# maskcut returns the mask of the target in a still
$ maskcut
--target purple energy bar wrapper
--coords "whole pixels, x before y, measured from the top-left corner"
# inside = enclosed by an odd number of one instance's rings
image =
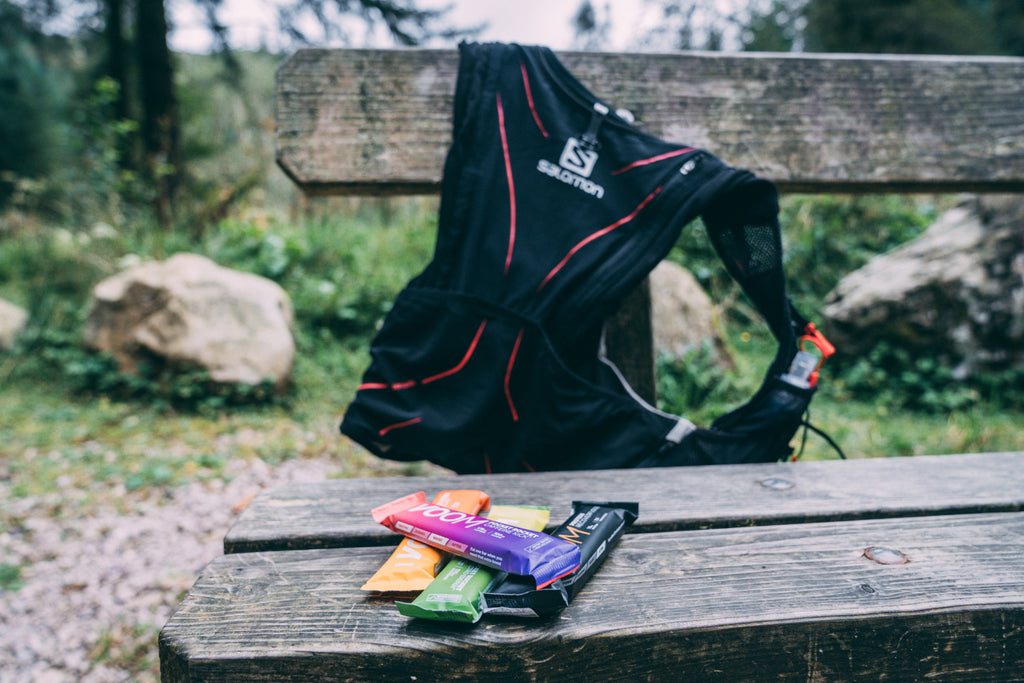
[[[618,502],[588,502],[574,501],[572,515],[552,534],[556,537],[578,545],[581,551],[581,566],[573,573],[545,587],[536,588],[520,577],[511,575],[481,596],[480,609],[485,613],[538,617],[550,616],[563,610],[595,572],[609,551],[638,516],[638,504]]]
[[[542,533],[488,519],[427,502],[422,491],[373,509],[372,514],[375,521],[406,536],[487,566],[513,574],[531,577],[535,587],[543,587],[575,570],[580,565],[580,549],[576,544]]]

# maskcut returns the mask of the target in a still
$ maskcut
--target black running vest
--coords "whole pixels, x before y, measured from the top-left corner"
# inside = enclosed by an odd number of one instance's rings
[[[444,166],[436,251],[430,264],[398,296],[370,348],[371,362],[340,430],[379,456],[400,460],[427,459],[461,473],[588,469],[768,461],[785,457],[814,390],[780,380],[797,351],[797,337],[808,323],[792,310],[785,293],[776,191],[771,183],[729,166],[704,150],[663,141],[638,129],[580,84],[547,48],[499,44],[463,44],[455,96],[453,141]],[[761,389],[748,403],[704,428],[654,408],[635,394],[603,352],[602,332],[605,319],[673,247],[684,227],[699,215],[726,267],[763,314],[780,347]]]

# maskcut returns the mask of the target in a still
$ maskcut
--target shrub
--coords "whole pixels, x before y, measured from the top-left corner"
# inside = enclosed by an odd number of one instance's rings
[[[278,282],[291,296],[298,326],[314,338],[323,329],[337,338],[364,337],[372,333],[402,286],[428,263],[435,230],[433,213],[414,203],[399,205],[400,215],[390,217],[372,209],[324,218],[313,218],[298,227],[277,223],[231,220],[222,221],[211,233],[204,250],[217,262],[258,274]]]
[[[715,351],[709,339],[700,345],[691,349],[682,357],[676,357],[666,354],[659,354],[656,361],[658,408],[675,415],[690,416],[697,415],[696,421],[709,421],[725,411],[726,404],[743,399],[743,387],[733,373],[726,372],[716,361]]]
[[[1024,368],[979,373],[969,379],[958,379],[947,362],[934,352],[930,353],[897,347],[882,341],[864,356],[843,362],[837,356],[835,389],[839,396],[847,395],[853,398],[894,408],[932,413],[944,413],[968,408],[983,400],[994,406],[1012,409],[1024,408]]]

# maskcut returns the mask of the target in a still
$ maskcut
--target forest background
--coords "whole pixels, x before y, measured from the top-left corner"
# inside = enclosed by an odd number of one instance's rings
[[[33,515],[78,516],[124,504],[109,496],[149,495],[198,481],[230,480],[237,460],[273,467],[295,459],[325,459],[337,477],[434,473],[429,464],[384,464],[338,435],[336,427],[368,361],[368,342],[399,289],[430,260],[436,223],[436,198],[315,200],[301,197],[273,162],[273,75],[285,52],[234,49],[221,0],[186,0],[204,17],[212,48],[208,54],[174,53],[169,47],[168,5],[162,0],[0,0],[0,297],[27,309],[30,322],[13,350],[0,355],[0,533],[18,534],[27,522],[12,510],[18,500],[51,501],[30,507]],[[283,397],[263,387],[217,387],[201,372],[153,364],[128,377],[109,358],[86,351],[80,340],[93,285],[131,265],[185,251],[204,254],[222,265],[271,278],[289,293],[295,310],[297,353],[292,387]],[[635,38],[634,49],[674,49],[1024,55],[1024,4],[1013,0],[738,0],[726,3],[640,0],[660,17],[657,32]],[[882,344],[865,357],[830,360],[813,416],[854,458],[1024,449],[1024,375],[1012,369],[967,383],[955,381],[939,355],[915,354]],[[814,319],[840,277],[921,233],[957,197],[915,196],[787,196],[782,215],[790,290],[800,309]],[[774,348],[769,334],[722,269],[709,246],[669,256],[691,270],[723,309],[723,327],[737,369],[721,370],[705,349],[658,361],[660,407],[705,424],[755,391]],[[372,39],[403,45],[449,46],[480,34],[481,26],[457,26],[449,13],[404,0],[282,0],[277,4],[281,45],[344,44]],[[607,4],[583,1],[565,28],[580,50],[605,45],[613,17]],[[0,558],[0,591],[18,591],[30,567]],[[119,653],[126,672],[153,671],[152,651]],[[811,435],[802,457],[835,458],[831,449]],[[45,497],[70,486],[81,492],[73,502]]]
[[[29,310],[29,326],[14,350],[0,357],[1,473],[16,494],[46,489],[56,476],[123,478],[134,486],[174,484],[226,457],[207,448],[219,432],[250,426],[263,436],[252,455],[272,460],[321,455],[339,458],[347,474],[369,474],[375,462],[336,436],[336,425],[367,361],[367,343],[396,293],[431,257],[437,199],[308,200],[300,196],[273,163],[273,72],[283,54],[233,50],[221,0],[188,0],[206,18],[211,54],[172,53],[165,0],[0,1],[0,296]],[[295,305],[298,352],[292,389],[283,397],[260,387],[221,387],[193,370],[153,365],[130,377],[120,373],[111,359],[82,349],[81,328],[94,284],[128,266],[183,251],[205,254],[223,265],[263,275],[283,285]],[[676,49],[1024,55],[1024,4],[1010,0],[751,0],[721,3],[643,0],[660,17],[657,30],[635,39],[637,49],[669,46]],[[955,381],[942,359],[881,344],[866,357],[831,360],[814,416],[855,458],[1020,448],[1024,379],[1014,370],[966,383]],[[816,318],[826,296],[843,275],[920,233],[955,196],[792,196],[783,199],[789,288],[800,308]],[[702,348],[681,359],[659,358],[660,406],[707,422],[754,391],[773,348],[770,337],[719,265],[710,247],[670,255],[692,271],[722,307],[726,338],[738,364],[734,372],[720,370]],[[306,0],[278,3],[280,35],[295,45],[375,40],[404,45],[451,45],[482,30],[455,25],[447,13],[405,0]],[[612,27],[610,6],[583,1],[566,27],[581,50],[605,44]],[[100,472],[73,456],[48,458],[44,466],[22,456],[26,452],[63,453],[88,440],[120,454]],[[812,439],[804,457],[833,457],[830,450]],[[54,33],[70,16],[79,24],[74,30]],[[196,447],[170,448],[167,439]]]

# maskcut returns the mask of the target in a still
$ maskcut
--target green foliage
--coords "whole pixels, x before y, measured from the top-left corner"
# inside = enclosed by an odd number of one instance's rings
[[[710,340],[706,340],[701,345],[689,350],[682,358],[660,353],[656,359],[656,368],[658,407],[662,410],[673,414],[687,416],[700,422],[709,421],[725,411],[725,407],[728,403],[743,399],[742,387],[738,383],[734,373],[729,373],[716,362],[715,351]]]
[[[55,160],[55,137],[59,122],[58,114],[66,94],[66,84],[59,74],[45,62],[47,38],[30,29],[22,19],[20,9],[5,0],[0,0],[0,141],[0,208],[17,190],[21,178],[38,179],[51,169]]]
[[[853,196],[831,195],[790,195],[780,198],[780,215],[788,291],[801,311],[807,316],[816,317],[826,296],[844,275],[866,264],[872,257],[889,250],[920,234],[935,218],[940,207],[950,202],[944,199],[926,199],[897,195],[865,195]],[[691,271],[715,302],[725,302],[723,313],[733,321],[747,324],[761,320],[722,265],[701,226],[695,223],[686,229],[668,258]]]
[[[274,69],[280,61],[279,55],[260,53],[234,53],[230,62],[206,56],[183,54],[177,55],[176,81],[182,129],[182,151],[185,167],[180,195],[189,199],[176,205],[176,229],[200,237],[240,206],[258,210],[266,206],[282,207],[297,200],[298,192],[291,181],[275,168],[273,135]]]
[[[129,680],[149,680],[144,674],[150,674],[156,679],[159,668],[159,660],[157,647],[158,627],[151,625],[136,624],[132,625],[119,620],[115,624],[101,631],[88,654],[89,660],[97,664],[116,665],[116,669]]]
[[[870,401],[896,409],[918,410],[928,412],[945,412],[966,408],[976,403],[980,397],[977,391],[955,380],[950,369],[935,358],[892,346],[885,342],[880,342],[865,356],[853,360],[844,367],[838,361],[834,368],[842,371],[835,381],[835,390],[860,400]]]
[[[178,410],[216,412],[228,407],[252,404],[273,404],[283,399],[269,380],[254,385],[215,382],[205,369],[171,364],[160,358],[152,357],[137,364],[132,371],[120,370],[117,361],[107,354],[86,352],[78,345],[61,347],[49,346],[43,356],[62,369],[74,390],[87,395],[103,395],[125,400],[147,403],[157,410]]]
[[[945,413],[967,409],[983,402],[993,407],[1016,410],[1024,409],[1024,369],[1010,369],[980,373],[977,377],[967,380],[958,379],[951,368],[936,352],[928,353],[901,348],[882,341],[864,356],[844,361],[837,358],[833,370],[838,373],[834,388],[838,395],[876,403],[898,409],[935,413]]]
[[[804,30],[807,49],[812,51],[941,54],[1018,54],[1024,39],[1024,11],[1019,0],[809,0],[804,11],[807,22]]]
[[[982,400],[988,404],[1012,410],[1024,410],[1024,368],[1008,368],[1000,370],[982,373],[972,380],[972,386],[979,393]]]
[[[61,202],[56,208],[58,215],[66,219],[74,216],[90,218],[94,221],[105,221],[116,226],[149,214],[148,205],[154,198],[155,192],[144,180],[126,166],[125,155],[132,137],[137,133],[138,125],[135,121],[117,119],[114,115],[115,105],[120,95],[120,86],[116,81],[105,77],[94,82],[83,101],[75,106],[71,113],[71,152],[75,163],[55,178],[62,186],[46,188],[46,195]]]
[[[800,39],[800,25],[802,4],[794,5],[793,0],[772,0],[771,4],[763,11],[759,11],[759,7],[752,4],[749,9],[751,14],[741,32],[740,38],[745,51],[791,52]]]
[[[371,208],[359,212],[312,219],[298,229],[279,223],[232,220],[223,221],[210,235],[205,246],[206,253],[216,261],[275,280],[289,293],[300,329],[307,335],[315,337],[323,330],[340,339],[350,336],[363,337],[371,333],[390,306],[399,289],[428,262],[434,238],[433,201],[424,206],[421,202],[410,201],[402,205],[395,204],[397,215],[388,216]]]
[[[894,195],[872,196],[796,196],[782,198],[780,216],[789,293],[800,312],[814,320],[821,320],[821,309],[827,296],[844,275],[866,264],[869,260],[919,235],[952,200],[948,198],[923,198]],[[747,369],[735,374],[724,374],[709,363],[707,356],[695,351],[682,360],[659,360],[659,399],[669,412],[687,413],[709,404],[722,413],[725,395],[736,401],[744,400],[757,388],[755,383],[742,392],[734,384],[760,380],[774,350],[774,342],[766,333],[759,316],[725,271],[705,236],[692,228],[686,231],[669,257],[692,270],[714,301],[721,302],[723,318],[732,340],[760,339],[758,351],[746,342],[731,345],[739,351],[737,358],[758,359]],[[956,381],[948,364],[937,357],[925,357],[881,343],[866,357],[843,361],[837,357],[827,363],[824,375],[842,397],[878,402],[899,409],[926,412],[946,412],[964,409],[983,399],[1005,407],[1021,407],[1019,372],[989,373],[971,385]]]
[[[22,567],[19,565],[15,565],[4,562],[0,564],[0,591],[14,592],[21,589],[24,584],[22,576]]]
[[[804,316],[817,317],[826,296],[845,275],[863,266],[874,257],[906,242],[923,232],[937,217],[939,204],[935,200],[899,195],[817,196],[796,195],[782,198],[780,214],[788,292]]]
[[[153,199],[153,191],[135,173],[123,167],[122,158],[126,140],[134,134],[137,126],[133,121],[112,119],[111,113],[120,86],[106,77],[93,82],[83,99],[69,101],[57,130],[62,138],[45,151],[55,158],[47,172],[36,177],[10,175],[12,192],[8,203],[19,212],[60,224],[76,227],[75,233],[98,223],[120,226],[129,221],[147,220],[151,213],[148,203]]]
[[[86,232],[76,234],[62,228],[48,228],[32,223],[0,241],[0,295],[24,306],[29,314],[29,321],[13,352],[0,359],[0,384],[18,376],[48,377],[63,365],[52,356],[69,353],[68,348],[80,355],[86,353],[80,350],[81,327],[92,286],[102,278],[112,273],[119,250],[109,238],[96,239]]]
[[[869,260],[914,238],[936,219],[939,212],[953,205],[953,198],[919,198],[895,195],[845,197],[830,196],[785,198],[781,215],[789,291],[799,310],[813,319],[820,319],[820,309],[827,295],[844,275],[866,264]],[[898,409],[938,413],[965,409],[983,399],[997,406],[1012,408],[1024,406],[1021,371],[987,372],[969,382],[955,379],[950,363],[936,350],[928,353],[900,348],[881,340],[865,357],[846,359],[836,356],[826,367],[841,392],[860,400],[874,401]]]
[[[33,324],[22,337],[5,373],[0,365],[0,378],[46,377],[58,370],[68,391],[85,396],[105,396],[147,404],[159,411],[177,410],[215,412],[232,406],[280,403],[284,399],[269,380],[257,385],[220,383],[213,380],[207,371],[199,368],[176,365],[154,356],[138,363],[132,371],[122,370],[111,355],[89,351],[82,346],[80,314],[72,313],[66,301],[57,304],[47,317],[47,324]]]
[[[381,205],[369,203],[296,225],[276,221],[234,218],[224,220],[199,243],[190,243],[179,233],[104,229],[78,233],[32,225],[0,243],[0,295],[26,304],[30,313],[30,323],[14,353],[0,359],[0,378],[49,377],[57,368],[68,391],[84,395],[101,395],[150,404],[160,410],[216,411],[242,405],[273,405],[285,400],[266,383],[254,386],[219,384],[197,368],[175,366],[152,357],[123,373],[113,359],[82,348],[81,333],[92,287],[130,261],[161,259],[182,250],[204,254],[224,266],[261,275],[280,283],[291,297],[296,319],[295,333],[299,359],[294,373],[317,383],[316,373],[305,370],[301,363],[314,357],[322,364],[340,365],[345,375],[337,380],[338,386],[349,386],[348,378],[357,377],[365,363],[365,345],[401,287],[428,263],[433,243],[436,201],[412,200]]]
[[[41,318],[50,316],[57,301],[67,301],[68,307],[80,308],[87,299],[91,285],[109,271],[103,255],[105,244],[90,245],[91,239],[88,233],[75,234],[63,229],[48,229],[38,226],[33,226],[0,241],[0,291],[9,290],[14,299],[22,301],[38,321],[45,322]]]

